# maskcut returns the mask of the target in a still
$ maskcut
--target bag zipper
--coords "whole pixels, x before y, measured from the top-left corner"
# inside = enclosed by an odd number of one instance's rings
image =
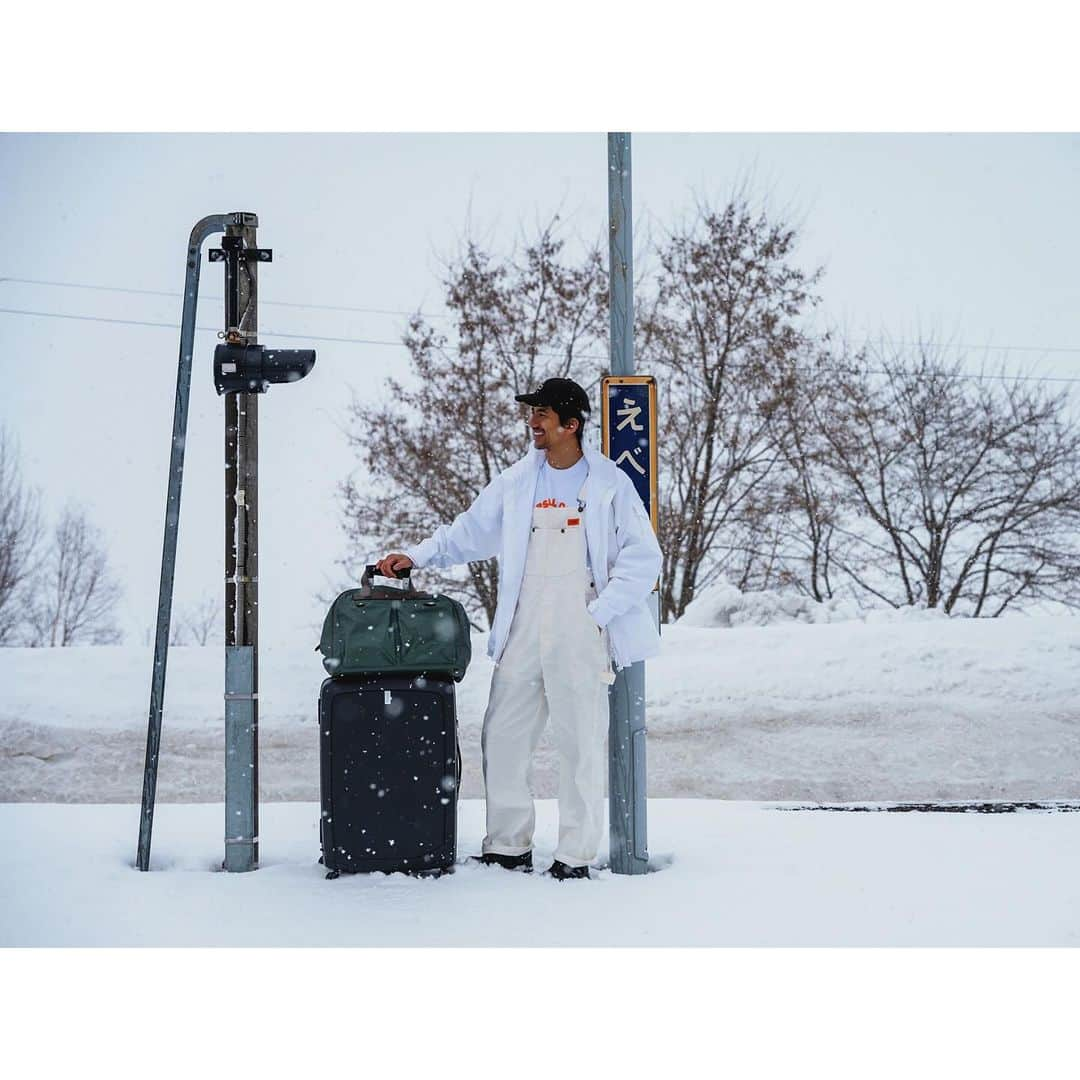
[[[392,601],[391,613],[390,611],[397,662],[401,663],[403,656],[403,648],[401,636],[399,613],[400,611],[400,601]]]

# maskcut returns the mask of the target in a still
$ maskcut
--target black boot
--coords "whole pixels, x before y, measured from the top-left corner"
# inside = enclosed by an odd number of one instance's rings
[[[496,865],[508,870],[521,871],[525,873],[533,873],[532,851],[529,851],[519,855],[507,855],[491,852],[486,853],[476,856],[469,856],[469,861],[475,861],[485,865]]]
[[[590,879],[588,866],[571,867],[556,859],[547,871],[545,871],[545,876],[549,876],[558,880],[583,879]]]

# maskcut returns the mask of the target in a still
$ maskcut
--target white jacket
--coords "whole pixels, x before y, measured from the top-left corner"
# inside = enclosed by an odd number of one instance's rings
[[[662,555],[646,511],[629,477],[605,456],[589,448],[583,450],[590,469],[584,488],[586,542],[598,596],[587,607],[598,626],[607,628],[615,667],[622,668],[660,652],[660,637],[647,601],[662,568]],[[497,608],[488,643],[488,655],[498,663],[506,643],[521,588],[532,519],[533,500],[538,470],[546,455],[544,450],[531,448],[525,456],[494,478],[450,525],[441,525],[429,538],[404,551],[418,569],[427,566],[444,568],[498,556],[500,570]]]

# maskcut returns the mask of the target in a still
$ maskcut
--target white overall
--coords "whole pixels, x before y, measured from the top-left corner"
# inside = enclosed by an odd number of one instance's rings
[[[537,506],[534,510],[523,581],[505,649],[494,671],[482,734],[487,830],[482,851],[508,855],[522,854],[532,849],[535,814],[528,779],[531,759],[549,715],[559,758],[559,832],[555,858],[572,868],[589,864],[596,856],[604,825],[605,746],[608,724],[608,689],[613,680],[607,638],[585,607],[597,594],[588,571],[583,510]]]

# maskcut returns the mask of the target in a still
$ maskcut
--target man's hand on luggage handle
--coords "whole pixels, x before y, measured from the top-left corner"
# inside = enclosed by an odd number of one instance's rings
[[[389,554],[375,564],[380,574],[386,577],[397,578],[397,570],[403,570],[413,566],[412,560],[407,555],[397,552]]]

